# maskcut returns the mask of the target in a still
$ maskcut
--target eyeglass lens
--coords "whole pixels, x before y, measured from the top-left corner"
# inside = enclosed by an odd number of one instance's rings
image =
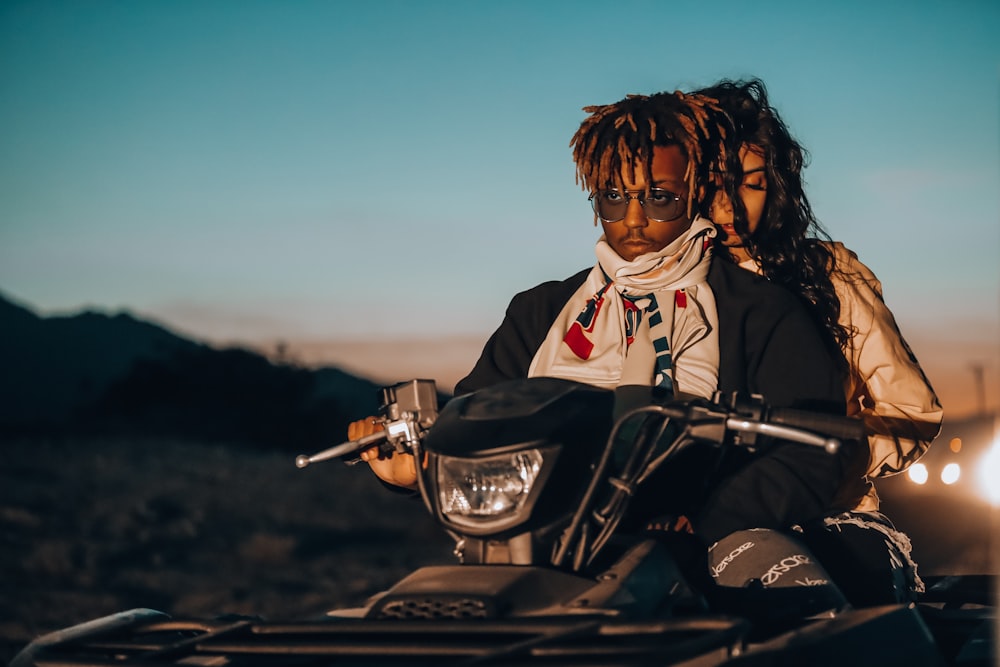
[[[678,196],[671,192],[660,189],[652,189],[647,196],[643,193],[633,195],[615,190],[605,190],[599,191],[592,196],[593,208],[600,218],[608,222],[615,222],[621,220],[625,217],[629,203],[631,199],[638,199],[646,216],[651,220],[663,222],[674,220],[679,217],[685,212],[684,201]]]

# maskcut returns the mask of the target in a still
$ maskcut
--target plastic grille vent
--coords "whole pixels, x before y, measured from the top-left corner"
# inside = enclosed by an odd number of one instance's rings
[[[493,616],[491,606],[483,599],[463,597],[415,597],[401,599],[387,600],[380,606],[375,616],[376,618],[399,619],[448,619],[489,618]]]

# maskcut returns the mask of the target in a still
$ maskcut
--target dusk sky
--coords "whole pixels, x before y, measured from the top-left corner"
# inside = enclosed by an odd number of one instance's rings
[[[594,262],[595,229],[585,195],[576,184],[568,143],[589,104],[614,102],[627,94],[701,87],[722,78],[761,77],[787,123],[812,156],[806,175],[813,207],[830,235],[854,250],[882,281],[887,302],[944,399],[972,380],[971,367],[982,365],[993,405],[1000,385],[1000,9],[996,0],[944,2],[860,2],[477,1],[7,0],[0,5],[0,293],[43,314],[95,309],[150,318],[186,335],[214,343],[272,344],[277,339],[349,354],[344,364],[371,363],[375,377],[391,375],[359,352],[402,338],[440,343],[421,359],[468,369],[514,293],[547,279],[561,279]]]

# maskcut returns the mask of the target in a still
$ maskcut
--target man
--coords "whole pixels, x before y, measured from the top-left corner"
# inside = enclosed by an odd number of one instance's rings
[[[465,393],[515,377],[553,376],[611,388],[627,385],[657,386],[679,397],[711,397],[716,390],[761,393],[771,405],[845,412],[841,375],[807,312],[794,295],[712,253],[713,224],[699,215],[709,197],[711,170],[723,161],[731,129],[727,117],[705,99],[662,93],[650,96],[630,96],[614,104],[584,108],[589,114],[571,141],[579,182],[587,192],[604,233],[596,246],[597,264],[563,281],[545,283],[515,296],[471,373],[457,384],[455,393]],[[846,507],[864,491],[863,479],[854,470],[857,458],[849,447],[839,457],[801,446],[778,444],[762,456],[717,462],[692,461],[693,468],[674,472],[672,481],[648,485],[640,506],[651,516],[665,512],[686,517],[686,523],[707,546],[738,529],[787,527]],[[385,482],[411,487],[416,479],[412,456],[380,457],[374,448],[361,455]],[[352,440],[378,427],[365,419],[350,426]],[[703,484],[709,470],[722,473],[710,486]]]

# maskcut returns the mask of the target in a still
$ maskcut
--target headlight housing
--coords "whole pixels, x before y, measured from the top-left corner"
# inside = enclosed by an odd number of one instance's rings
[[[550,446],[515,450],[504,453],[471,458],[440,455],[436,458],[437,501],[441,515],[449,522],[473,532],[502,530],[522,523],[529,517],[536,498],[558,454],[559,446]]]
[[[459,539],[470,538],[479,542],[504,541],[527,534],[519,543],[519,549],[546,548],[574,514],[594,472],[593,463],[604,450],[614,417],[614,391],[558,378],[536,377],[505,381],[449,400],[422,441],[426,464],[419,469],[422,497],[437,521]]]

